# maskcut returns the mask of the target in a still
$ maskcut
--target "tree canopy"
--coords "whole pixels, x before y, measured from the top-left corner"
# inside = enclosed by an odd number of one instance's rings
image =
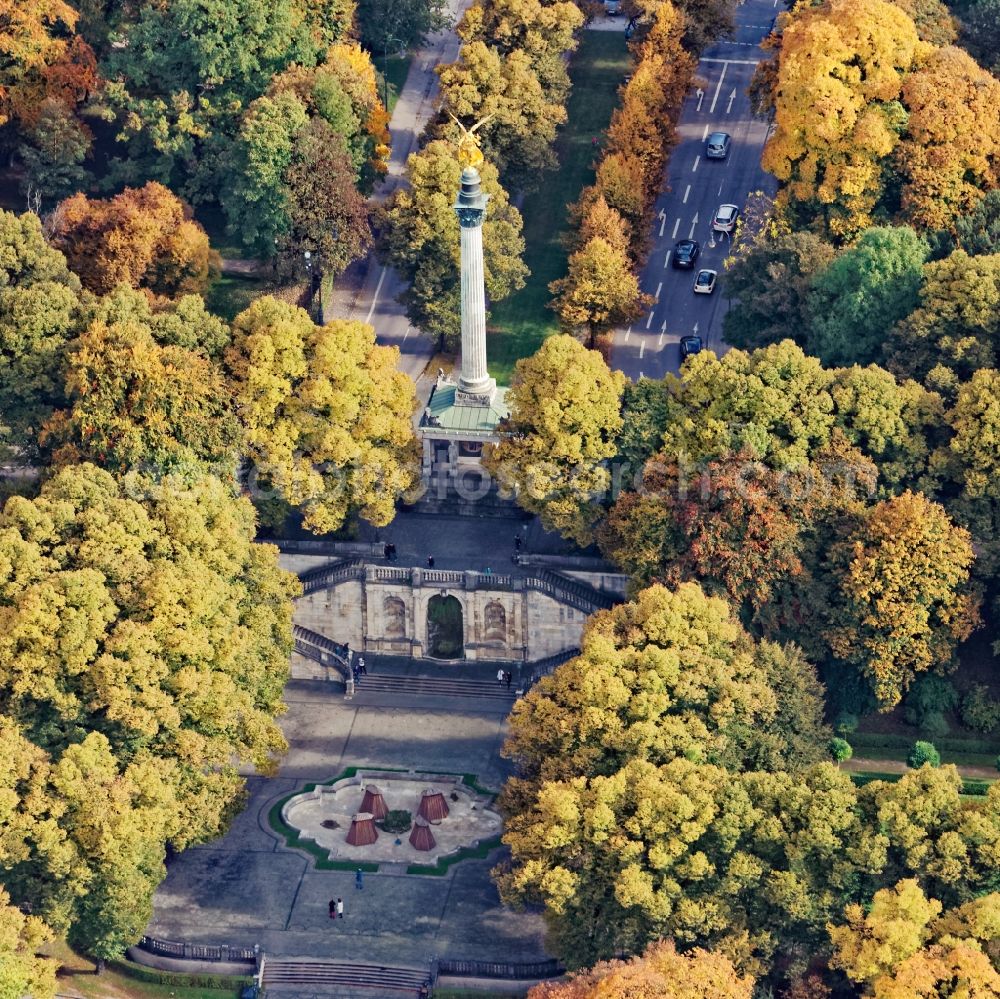
[[[416,448],[411,419],[416,404],[413,382],[396,368],[399,348],[376,346],[373,328],[359,322],[335,320],[324,326],[315,326],[305,311],[267,296],[259,298],[235,319],[233,344],[225,354],[248,451],[266,482],[286,501],[301,508],[307,528],[324,532],[335,530],[355,511],[380,527],[392,521],[396,499],[414,485],[416,476]]]
[[[484,463],[505,486],[514,490],[523,509],[539,514],[545,526],[585,545],[592,540],[592,530],[601,514],[601,504],[612,479],[606,463],[615,455],[615,439],[622,425],[620,404],[625,378],[619,371],[610,371],[602,357],[565,334],[548,337],[533,357],[518,360],[514,379],[506,398],[511,411],[500,440],[484,458]]]

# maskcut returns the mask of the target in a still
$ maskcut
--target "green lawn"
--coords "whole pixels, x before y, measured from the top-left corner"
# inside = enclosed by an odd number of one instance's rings
[[[381,56],[373,57],[379,76],[380,95],[385,103],[390,116],[405,84],[412,58],[408,52],[405,56],[391,56],[385,61]]]
[[[222,274],[210,286],[205,297],[206,305],[209,311],[230,321],[251,304],[254,299],[272,290],[267,282],[242,277],[238,275]]]
[[[617,90],[633,66],[622,33],[584,31],[570,67],[573,87],[567,108],[568,120],[555,144],[560,168],[543,176],[539,190],[525,197],[522,208],[526,246],[525,261],[531,272],[524,289],[492,308],[488,349],[491,373],[502,383],[509,384],[516,360],[534,353],[546,336],[558,330],[554,313],[545,306],[551,299],[547,284],[566,273],[566,253],[562,242],[567,220],[567,206],[576,201],[582,188],[593,182],[595,161],[599,151],[592,142],[595,137],[602,140],[617,102]]]

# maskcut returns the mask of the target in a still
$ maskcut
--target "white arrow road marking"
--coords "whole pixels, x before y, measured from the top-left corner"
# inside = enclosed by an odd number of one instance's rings
[[[379,294],[386,274],[386,268],[382,268],[380,275],[373,297],[371,305],[366,316],[365,323],[369,323],[377,303]]]
[[[696,110],[699,111],[701,110],[702,103],[704,96],[704,91],[701,87],[696,90],[697,100],[697,105]],[[774,1],[777,2],[777,0]]]
[[[696,157],[692,167],[692,172],[696,172],[699,164],[700,158],[700,153]]]
[[[672,239],[676,239],[681,220],[678,218],[675,223],[672,234]]]
[[[695,322],[693,329],[693,334],[697,334],[699,330],[699,323]]]
[[[685,192],[682,201],[682,203],[686,204],[688,199],[689,194],[691,189],[691,184],[687,184]]]
[[[668,267],[672,251],[667,251],[664,262],[664,268]]]
[[[658,348],[662,348],[663,344],[664,337],[667,327],[668,326],[665,320],[662,326],[661,331],[658,342]]]
[[[729,97],[726,112],[727,114],[731,113],[733,104],[737,94],[736,88],[734,88],[731,93]]]
[[[639,360],[643,358],[644,351],[645,341],[641,341],[640,346]]]
[[[728,66],[728,61],[724,61],[721,74],[709,109],[710,113],[714,113],[715,109]]]
[[[659,235],[660,239],[663,236],[666,222],[666,214],[664,210],[661,210],[659,214],[660,224]]]
[[[689,236],[688,239],[693,239],[696,226],[699,220],[698,212],[696,213],[692,222]]]

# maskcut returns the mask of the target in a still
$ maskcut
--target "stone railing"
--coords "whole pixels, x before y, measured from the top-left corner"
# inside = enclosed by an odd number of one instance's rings
[[[492,962],[473,960],[460,960],[440,959],[437,963],[437,976],[445,975],[459,977],[515,980],[526,981],[557,977],[565,973],[565,966],[555,959],[524,963]]]
[[[257,964],[257,952],[252,948],[238,947],[227,945],[204,945],[161,940],[150,936],[142,936],[136,946],[149,953],[172,958],[213,962],[237,963]]]
[[[294,650],[307,658],[334,669],[346,680],[349,674],[348,651],[346,646],[309,629],[293,624]]]

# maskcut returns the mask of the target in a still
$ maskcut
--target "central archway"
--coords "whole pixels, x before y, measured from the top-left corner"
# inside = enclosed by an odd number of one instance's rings
[[[458,659],[464,656],[464,629],[462,605],[456,597],[449,595],[435,595],[429,599],[427,613],[427,639],[428,655],[433,658],[446,659]]]

